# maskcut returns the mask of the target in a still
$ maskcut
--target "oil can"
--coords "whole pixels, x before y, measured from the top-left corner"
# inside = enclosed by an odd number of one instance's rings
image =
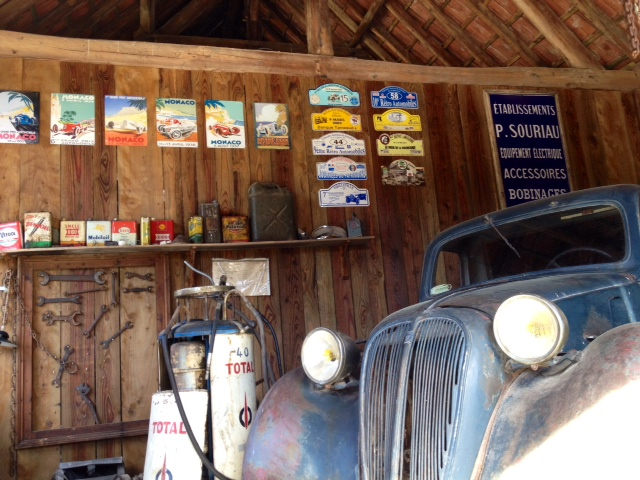
[[[189,241],[192,243],[203,243],[203,217],[199,216],[192,216],[189,220],[188,225],[188,229]]]
[[[70,220],[62,220],[60,223],[60,245],[65,246],[86,246],[86,221]]]
[[[247,242],[249,241],[249,228],[247,218],[246,216],[222,216],[222,227],[223,241],[224,243]]]
[[[170,243],[174,238],[174,224],[173,220],[159,220],[151,219],[151,244],[161,244]]]
[[[87,246],[104,246],[106,241],[110,241],[112,238],[112,225],[110,220],[88,220],[87,223],[86,233],[87,237]]]
[[[112,223],[112,240],[116,242],[124,241],[126,245],[135,246],[137,243],[137,221],[122,221],[115,219]]]
[[[51,247],[53,242],[53,235],[52,216],[50,212],[38,212],[34,213],[25,213],[24,222],[25,248],[36,248]]]
[[[5,251],[18,250],[23,248],[23,241],[22,226],[20,222],[12,222],[0,224],[0,251]]]

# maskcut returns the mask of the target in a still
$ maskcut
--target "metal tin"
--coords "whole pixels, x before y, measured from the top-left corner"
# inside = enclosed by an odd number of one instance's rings
[[[87,246],[104,246],[106,241],[111,241],[112,237],[112,223],[108,220],[99,220],[101,221],[88,220],[86,228]]]
[[[222,234],[220,213],[219,202],[214,199],[211,203],[199,204],[199,215],[203,217],[203,227],[204,243],[222,243]]]
[[[156,220],[152,219],[150,223],[151,223],[151,244],[161,244],[170,243],[174,238],[174,224],[173,220]]]
[[[188,231],[189,241],[192,243],[203,243],[203,216],[193,216],[189,218],[188,227]]]
[[[86,246],[86,221],[70,220],[62,220],[60,223],[60,245],[65,246]]]
[[[140,226],[140,231],[141,245],[151,245],[151,230],[150,217],[141,217]]]
[[[224,243],[247,242],[249,241],[249,227],[247,219],[247,216],[222,216],[222,234]]]
[[[112,240],[117,242],[124,241],[126,245],[135,246],[137,243],[137,221],[124,221],[114,220],[112,223]]]
[[[25,213],[24,222],[25,248],[34,248],[51,247],[53,242],[52,216],[50,212],[38,212],[36,213]]]
[[[22,226],[20,222],[12,222],[0,224],[0,251],[18,250],[23,248],[23,241]]]

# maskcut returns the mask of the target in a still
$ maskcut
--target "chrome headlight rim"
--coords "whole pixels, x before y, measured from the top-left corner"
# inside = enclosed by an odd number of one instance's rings
[[[501,304],[494,317],[493,326],[494,336],[498,345],[505,354],[518,363],[535,368],[548,364],[560,353],[566,344],[569,334],[569,327],[567,319],[563,311],[554,303],[538,295],[528,294],[519,294],[510,297]],[[524,330],[520,334],[520,339],[506,338],[507,322],[511,322],[509,326],[518,321],[521,326],[526,326],[530,335],[536,313],[549,315],[544,320],[550,320],[554,335],[550,340],[548,347],[537,355],[524,356],[518,353],[520,346],[517,342],[526,336]],[[528,307],[538,308],[537,312],[533,310],[515,313],[515,307],[523,308]]]
[[[325,387],[329,387],[351,376],[358,363],[359,357],[359,351],[354,340],[342,333],[325,327],[317,327],[308,333],[303,343],[301,351],[301,361],[304,372],[313,383]]]

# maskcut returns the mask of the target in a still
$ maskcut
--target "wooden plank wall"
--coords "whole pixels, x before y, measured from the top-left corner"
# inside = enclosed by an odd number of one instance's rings
[[[427,186],[404,188],[381,185],[380,166],[390,161],[376,157],[369,93],[390,83],[334,77],[301,77],[278,74],[222,72],[0,58],[0,89],[41,92],[42,139],[39,145],[0,145],[0,222],[18,220],[28,211],[51,211],[56,219],[139,219],[142,215],[175,220],[178,234],[185,233],[187,221],[200,203],[218,199],[224,214],[249,214],[248,187],[254,182],[276,182],[294,192],[298,226],[307,233],[323,223],[344,226],[354,211],[363,222],[365,233],[376,237],[369,245],[344,250],[327,248],[214,253],[202,252],[193,259],[174,253],[169,260],[172,291],[190,285],[192,276],[182,261],[194,259],[196,268],[209,272],[212,258],[269,257],[271,264],[272,296],[258,298],[257,305],[276,328],[287,372],[300,364],[299,351],[306,332],[317,326],[330,326],[363,339],[384,316],[417,301],[425,245],[438,232],[461,221],[499,208],[500,187],[496,182],[483,96],[485,86],[432,83],[392,83],[419,94],[423,131],[415,136],[423,138],[427,155],[414,160],[426,170]],[[558,94],[574,189],[639,181],[640,136],[638,91],[552,89]],[[102,139],[103,97],[108,94],[147,96],[152,126],[156,97],[196,98],[202,115],[204,99],[245,101],[248,137],[246,150],[205,149],[203,115],[199,116],[199,149],[160,149],[151,127],[148,147],[105,147]],[[311,150],[311,139],[322,135],[311,130],[310,114],[323,109],[309,106],[308,91],[324,83],[340,83],[361,94],[362,104],[356,111],[363,116],[364,132],[354,135],[367,141],[369,180],[358,185],[370,189],[372,204],[365,208],[319,208],[318,190],[328,185],[315,179],[315,159]],[[49,479],[60,461],[75,461],[126,453],[127,474],[142,473],[146,438],[117,441],[27,449],[0,457],[0,471],[10,473],[12,478]],[[95,148],[49,145],[49,94],[59,92],[96,94],[97,127]],[[289,105],[293,146],[289,151],[257,151],[253,136],[253,102],[281,102]],[[0,348],[0,428],[0,447],[5,453],[12,450],[12,351]],[[0,269],[15,268],[15,258],[1,258]],[[402,67],[398,66],[398,78],[402,78]]]

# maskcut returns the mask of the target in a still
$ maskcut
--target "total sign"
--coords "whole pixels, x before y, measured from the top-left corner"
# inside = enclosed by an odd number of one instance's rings
[[[350,182],[336,182],[327,189],[320,189],[319,193],[320,207],[335,207],[358,206],[370,206],[369,193],[367,189],[360,189]]]

